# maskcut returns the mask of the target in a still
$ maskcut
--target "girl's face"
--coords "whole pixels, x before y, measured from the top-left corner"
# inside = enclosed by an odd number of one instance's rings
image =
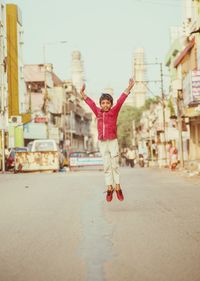
[[[105,99],[106,100],[102,100],[100,105],[102,110],[105,112],[108,112],[110,110],[112,106],[110,101]]]

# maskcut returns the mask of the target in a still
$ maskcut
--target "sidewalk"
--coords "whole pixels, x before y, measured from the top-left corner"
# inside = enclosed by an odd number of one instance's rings
[[[189,161],[185,162],[184,169],[186,173],[187,173],[189,177],[198,176],[200,176],[200,161],[196,160],[194,161]]]
[[[188,161],[184,163],[184,166],[185,167],[181,168],[179,163],[175,171],[169,171],[171,170],[167,167],[159,167],[155,162],[152,166],[152,162],[149,166],[149,168],[156,170],[165,170],[171,172],[173,174],[177,174],[177,173],[182,176],[189,178],[194,178],[200,181],[200,162],[196,161]]]

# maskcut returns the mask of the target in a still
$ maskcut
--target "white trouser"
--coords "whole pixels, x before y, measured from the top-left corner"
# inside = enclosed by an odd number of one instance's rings
[[[99,147],[101,155],[102,155],[104,166],[105,182],[107,186],[109,185],[113,185],[113,186],[120,183],[119,174],[119,148],[117,139],[115,139],[113,140],[99,141]]]

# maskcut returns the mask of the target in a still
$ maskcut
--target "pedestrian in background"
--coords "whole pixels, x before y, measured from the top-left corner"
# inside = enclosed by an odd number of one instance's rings
[[[123,150],[120,151],[119,163],[121,167],[124,167],[125,165],[125,159]]]
[[[121,166],[123,167],[128,166],[127,152],[127,148],[123,148],[123,150],[121,152]]]
[[[119,165],[119,149],[117,137],[117,117],[122,105],[131,91],[134,85],[134,80],[130,78],[128,86],[118,99],[116,105],[113,106],[113,98],[110,94],[104,93],[101,96],[99,100],[100,107],[97,106],[94,101],[85,94],[85,83],[82,87],[80,93],[82,97],[94,113],[97,119],[98,136],[99,144],[100,151],[103,158],[104,165],[104,169],[105,181],[107,188],[107,192],[106,199],[108,202],[112,201],[113,196],[113,192],[115,191],[119,200],[122,201],[124,198],[120,184]]]
[[[134,168],[135,164],[135,162],[134,162],[136,158],[136,153],[133,147],[129,148],[127,152],[127,156],[129,164],[131,167],[132,168]]]
[[[169,169],[170,167],[171,171],[175,171],[176,168],[178,163],[178,151],[175,145],[171,144],[173,143],[171,141],[169,144]]]

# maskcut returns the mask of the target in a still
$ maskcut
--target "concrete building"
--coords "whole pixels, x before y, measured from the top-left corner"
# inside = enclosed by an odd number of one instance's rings
[[[5,7],[2,3],[1,8],[1,78],[2,85],[1,90],[1,101],[2,107],[6,108],[4,114],[4,127],[6,128],[6,132],[5,136],[7,136],[6,141],[7,146],[11,147],[24,145],[23,138],[23,123],[30,121],[30,115],[26,114],[25,101],[25,86],[23,74],[23,60],[22,49],[23,41],[22,18],[21,12],[18,6],[13,4],[7,4]],[[5,39],[5,33],[6,35],[6,42]]]
[[[24,126],[24,133],[26,144],[34,139],[44,139],[48,138],[55,139],[58,144],[68,150],[87,150],[90,143],[90,138],[89,127],[91,120],[91,115],[86,113],[81,104],[80,98],[75,87],[71,81],[61,81],[53,71],[53,66],[49,63],[46,68],[43,64],[40,65],[25,65],[24,69],[24,73],[27,89],[27,103],[32,116],[32,121]]]
[[[88,135],[85,137],[84,146],[89,150],[98,150],[97,139],[96,119],[91,112],[89,108],[81,98],[79,94],[81,89],[84,82],[84,71],[83,62],[80,51],[75,50],[72,54],[72,64],[71,71],[72,83],[74,86],[77,93],[77,97],[79,100],[79,104],[84,110],[84,111],[88,114],[84,116],[90,116],[90,123]],[[112,92],[112,88],[106,88],[105,91],[109,91]]]
[[[51,105],[51,101],[55,99],[52,98],[52,90],[54,86],[56,87],[62,84],[62,81],[57,77],[55,78],[53,71],[53,65],[44,66],[44,64],[34,64],[32,65],[24,65],[24,74],[26,85],[26,99],[27,109],[31,115],[31,122],[25,124],[24,129],[24,134],[25,144],[35,139],[45,139],[50,138],[50,123],[51,117],[50,110],[56,110]],[[48,97],[48,104],[46,104],[45,86],[46,86]],[[55,138],[59,144],[59,138],[58,133]],[[59,97],[58,99],[59,103],[60,101]],[[47,108],[44,107],[47,106]]]
[[[145,59],[144,50],[143,48],[139,48],[135,50],[135,51],[133,59],[133,76],[135,80],[135,85],[133,90],[134,94],[130,94],[128,98],[127,99],[126,104],[131,106],[138,107],[136,108],[142,107],[145,103],[147,91],[147,88],[145,84],[145,74],[146,70],[145,65]]]
[[[30,114],[26,113],[25,96],[26,89],[23,74],[23,57],[22,50],[23,40],[22,17],[21,12],[18,6],[13,4],[7,4],[6,6],[2,0],[0,3],[0,23],[1,21],[0,30],[0,79],[1,83],[0,100],[0,136],[1,134],[0,143],[0,150],[4,153],[5,146],[9,147],[24,146],[23,129],[23,124],[30,121]]]
[[[5,167],[5,151],[4,149],[5,145],[8,145],[8,109],[7,105],[8,105],[7,84],[7,77],[6,58],[7,54],[6,39],[6,8],[4,2],[0,1],[0,23],[1,21],[0,30],[0,170]]]
[[[65,94],[64,99],[64,117],[63,115],[64,121],[64,145],[66,149],[68,148],[73,151],[80,150],[84,150],[91,151],[92,142],[90,129],[90,125],[92,118],[90,113],[86,112],[82,105],[83,101],[81,99],[79,94],[78,94],[76,89],[72,82],[73,81],[64,81]]]
[[[84,82],[84,75],[83,62],[81,57],[81,53],[77,50],[72,52],[72,59],[71,72],[72,82],[76,89],[78,93],[79,93],[82,86]]]
[[[174,110],[177,120],[177,125],[179,137],[178,138],[179,154],[183,154],[181,156],[182,160],[187,160],[187,158],[192,161],[196,160],[200,160],[200,109],[199,111],[200,103],[200,35],[199,31],[200,25],[200,2],[196,0],[187,0],[185,3],[185,16],[182,27],[182,32],[176,40],[174,41],[166,58],[166,65],[168,66],[171,79],[171,85],[170,89],[173,102]],[[186,149],[188,153],[188,158],[185,154]]]
[[[8,106],[9,128],[9,147],[18,146],[24,146],[23,137],[23,124],[30,121],[30,114],[26,114],[25,99],[25,93],[26,95],[25,84],[23,74],[22,46],[23,42],[22,17],[21,12],[18,6],[13,4],[6,4],[6,25],[7,47],[7,64],[8,86]]]
[[[138,146],[147,147],[148,157],[152,164],[158,164],[159,167],[165,167],[168,163],[167,143],[170,139],[170,111],[168,107],[163,108],[163,106],[160,102],[156,102],[151,104],[149,109],[144,111],[141,118],[140,122],[140,126],[134,132],[136,140],[134,141]],[[153,150],[153,145],[156,144],[157,148],[157,156],[154,155]],[[165,124],[163,118],[163,110],[164,108],[165,120]]]

